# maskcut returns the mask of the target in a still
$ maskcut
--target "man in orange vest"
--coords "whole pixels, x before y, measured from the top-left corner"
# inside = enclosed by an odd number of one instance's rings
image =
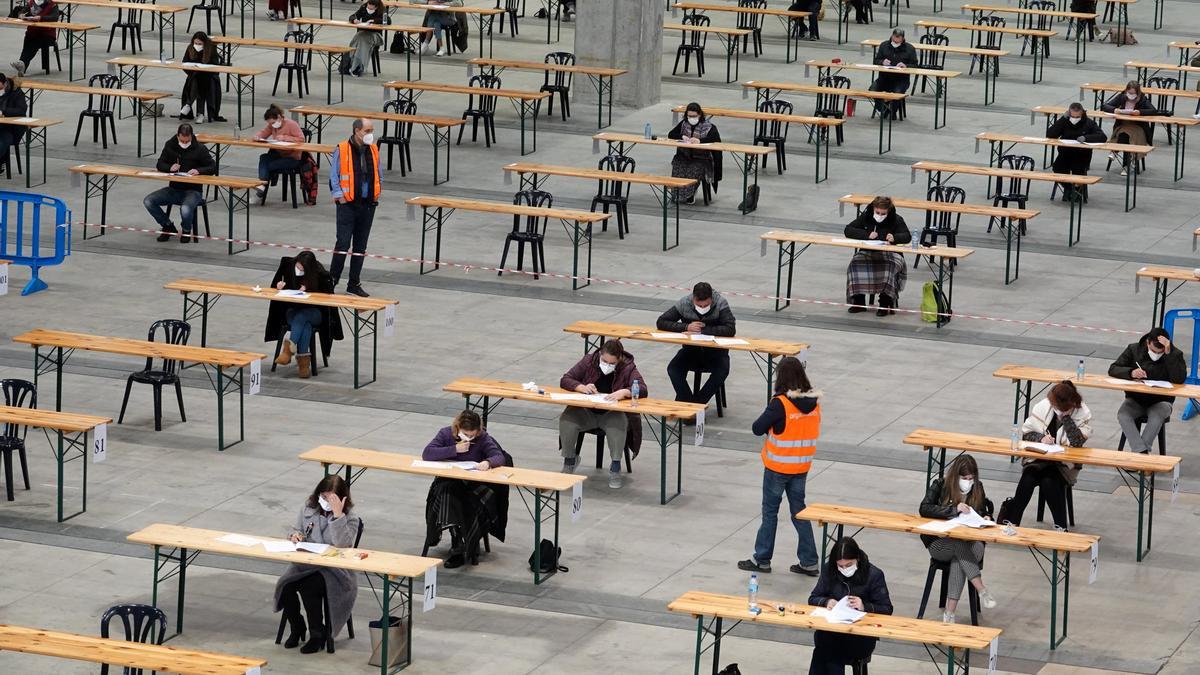
[[[349,249],[354,253],[351,260],[349,282],[345,292],[368,298],[367,292],[362,288],[360,276],[374,215],[381,193],[381,176],[378,147],[374,145],[373,122],[368,119],[357,119],[353,122],[351,138],[336,146],[331,160],[330,193],[336,203],[336,237],[335,250],[329,270],[336,290],[345,262],[345,251]]]
[[[798,533],[797,563],[790,567],[790,572],[817,577],[819,570],[815,541],[810,523],[794,519],[794,515],[805,508],[806,477],[814,457],[820,430],[820,393],[812,388],[802,364],[796,357],[784,357],[779,363],[774,387],[775,395],[751,428],[756,435],[767,435],[761,452],[764,468],[761,524],[757,534],[753,558],[738,562],[738,569],[769,574],[774,549],[779,509],[785,491],[789,502],[787,515]]]

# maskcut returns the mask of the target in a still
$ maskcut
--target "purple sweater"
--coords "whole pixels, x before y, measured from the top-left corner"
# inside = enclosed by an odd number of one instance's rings
[[[455,451],[458,440],[451,427],[447,426],[439,430],[434,439],[430,441],[424,449],[422,455],[422,459],[428,461],[442,461],[446,460],[479,462],[486,460],[493,467],[505,466],[505,460],[500,447],[488,433],[484,432],[471,441],[469,449],[466,453],[459,454]]]

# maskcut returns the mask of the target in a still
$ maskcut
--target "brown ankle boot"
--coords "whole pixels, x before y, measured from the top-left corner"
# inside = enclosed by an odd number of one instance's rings
[[[279,365],[287,365],[291,362],[293,355],[292,344],[290,340],[284,340],[281,352],[275,359],[275,363]]]
[[[308,379],[311,375],[311,355],[305,354],[300,354],[296,356],[299,369],[299,377],[302,379]]]

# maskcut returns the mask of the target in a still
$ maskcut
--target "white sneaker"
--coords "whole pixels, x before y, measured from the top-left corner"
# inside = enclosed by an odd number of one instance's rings
[[[1128,170],[1123,168],[1120,173],[1121,176],[1127,176],[1128,174]]]
[[[621,489],[623,482],[621,473],[618,471],[616,472],[609,472],[608,487],[612,489]]]
[[[1120,155],[1115,151],[1110,151],[1109,160],[1116,162],[1120,162],[1121,160]]]
[[[16,73],[19,77],[23,77],[25,73],[26,67],[23,62],[18,60],[10,63],[11,66]]]
[[[943,623],[950,624],[956,624],[956,619],[955,614],[947,612],[943,612]]]
[[[180,112],[179,111],[180,116],[185,116],[190,115],[192,111],[192,107],[188,104],[181,105]]]
[[[984,609],[993,609],[999,604],[989,590],[985,589],[979,593],[980,600],[981,604]]]
[[[441,57],[445,56],[445,50],[443,49],[438,49],[436,53],[436,57]]]
[[[205,123],[206,119],[204,114],[200,113],[195,116],[194,123],[198,125]]]
[[[254,188],[255,192],[255,197],[258,201],[262,201],[266,191],[265,187],[258,186]]]
[[[427,41],[421,44],[421,52],[424,54],[429,54],[433,52],[434,48],[432,41]]]

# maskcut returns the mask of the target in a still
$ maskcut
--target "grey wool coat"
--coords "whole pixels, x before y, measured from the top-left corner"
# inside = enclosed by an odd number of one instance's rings
[[[349,618],[357,595],[357,587],[353,571],[301,564],[291,564],[277,582],[274,594],[275,611],[282,611],[281,600],[284,586],[314,572],[321,573],[325,583],[330,613],[329,621],[335,638]],[[312,522],[312,529],[305,541],[328,544],[338,548],[353,548],[360,520],[353,512],[346,511],[341,518],[335,519],[319,510],[306,505],[300,510],[292,532],[303,534]]]

